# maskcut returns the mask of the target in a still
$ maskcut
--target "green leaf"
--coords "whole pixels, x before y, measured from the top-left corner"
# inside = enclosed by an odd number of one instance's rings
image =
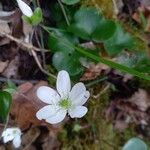
[[[62,0],[63,3],[69,5],[73,5],[81,1],[79,0]]]
[[[32,16],[31,17],[32,25],[37,25],[42,21],[43,17],[41,8],[37,7],[34,12]]]
[[[59,51],[70,51],[70,52],[74,51],[74,48],[72,47],[72,43],[68,42],[68,40],[64,39],[65,40],[63,41],[62,41],[58,38],[54,38],[56,37],[52,36],[52,33],[50,37],[49,35],[48,44],[49,48],[54,52]],[[65,41],[66,44],[64,44],[64,41]]]
[[[100,22],[99,20],[99,23],[96,28],[92,34],[92,39],[97,42],[101,42],[101,41],[109,39],[114,33],[116,29],[116,25],[114,21],[103,19],[102,18]]]
[[[6,120],[8,113],[9,113],[10,107],[12,100],[11,94],[5,91],[0,91],[0,117],[4,122]]]
[[[129,140],[124,146],[122,150],[148,150],[147,146],[143,141],[138,138],[133,138]]]
[[[54,54],[53,57],[53,64],[58,71],[62,70],[66,70],[70,75],[71,76],[76,76],[82,73],[83,72],[83,68],[80,63],[79,60],[78,54],[76,52],[70,53],[58,52]]]
[[[12,82],[10,81],[12,80],[8,80],[6,86],[3,91],[5,91],[11,94],[14,94],[17,90],[17,89],[16,85]]]
[[[41,8],[37,7],[34,12],[32,16],[30,17],[28,17],[24,15],[22,17],[23,21],[31,25],[38,25],[42,20],[43,19],[42,12]]]
[[[75,13],[74,18],[74,23],[69,26],[68,31],[69,31],[80,37],[84,39],[90,39],[91,37],[91,35],[97,26],[100,20],[101,20],[101,16],[99,15],[97,10],[93,7],[82,7]]]
[[[132,37],[127,33],[126,34],[118,23],[117,28],[117,29],[113,36],[109,39],[104,42],[104,46],[106,51],[110,56],[115,55],[119,53],[124,49],[132,49],[134,45],[134,41]]]
[[[22,18],[24,22],[28,24],[32,24],[32,22],[31,18],[24,15],[23,14]]]
[[[79,43],[78,39],[74,36],[73,35],[66,32],[61,31],[56,29],[56,30],[52,32],[49,36],[48,43],[49,48],[54,52],[57,51],[70,51],[70,52],[74,51],[73,43],[74,44],[75,44]]]
[[[48,43],[50,50],[51,48],[53,52],[57,52],[53,55],[53,57],[52,61],[54,66],[58,71],[63,70],[67,70],[71,77],[72,76],[76,76],[82,73],[83,72],[83,68],[79,61],[80,55],[79,56],[77,52],[75,52],[74,45],[78,43],[78,39],[72,35],[66,32],[61,31],[59,30],[55,30],[54,32],[50,34],[49,41],[49,45]]]

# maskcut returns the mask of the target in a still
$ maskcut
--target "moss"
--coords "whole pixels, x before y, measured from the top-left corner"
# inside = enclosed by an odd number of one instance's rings
[[[146,90],[150,91],[150,81],[145,80],[141,79],[139,79],[139,84],[140,88],[146,89]]]
[[[113,18],[113,12],[114,14],[113,9],[113,7],[112,0],[82,0],[82,5],[93,6],[94,6],[102,12],[105,16],[105,17],[109,18]]]

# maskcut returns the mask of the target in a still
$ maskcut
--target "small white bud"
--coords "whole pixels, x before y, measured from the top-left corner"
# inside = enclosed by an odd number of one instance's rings
[[[25,16],[30,17],[33,15],[33,11],[31,9],[25,2],[21,0],[17,0],[18,5],[20,9]]]

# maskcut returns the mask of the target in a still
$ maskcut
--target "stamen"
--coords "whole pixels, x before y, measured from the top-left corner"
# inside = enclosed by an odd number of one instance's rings
[[[60,100],[59,105],[61,107],[65,109],[68,109],[71,105],[70,101],[67,99],[63,99],[65,100]]]

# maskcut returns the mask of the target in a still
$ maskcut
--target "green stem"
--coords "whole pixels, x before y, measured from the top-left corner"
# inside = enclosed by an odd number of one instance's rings
[[[97,79],[90,82],[86,84],[84,85],[89,88],[90,87],[94,85],[99,83],[108,79],[108,77],[104,77]]]
[[[66,22],[69,27],[70,24],[69,20],[64,7],[60,0],[57,0],[60,6],[60,8],[61,8],[66,21]]]
[[[8,125],[9,119],[9,112],[6,119],[6,122],[2,132],[3,133],[6,129]],[[3,136],[0,136],[0,140],[2,137]]]

